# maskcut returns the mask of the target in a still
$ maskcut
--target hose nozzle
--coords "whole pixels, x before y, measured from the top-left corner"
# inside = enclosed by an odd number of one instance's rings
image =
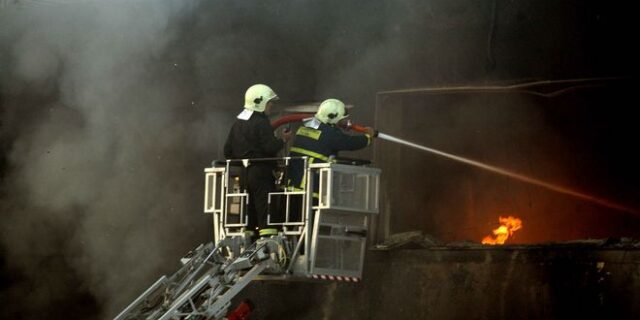
[[[372,134],[373,138],[378,136],[378,130],[374,129],[373,128],[373,132],[370,132],[367,127],[353,123],[350,119],[348,120],[347,120],[344,126],[345,129],[354,131],[366,134]]]

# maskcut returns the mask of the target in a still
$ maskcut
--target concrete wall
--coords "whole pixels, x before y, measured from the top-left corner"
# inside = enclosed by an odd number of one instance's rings
[[[640,250],[610,249],[573,246],[515,247],[494,248],[436,248],[425,250],[372,251],[368,255],[363,281],[359,283],[256,282],[247,287],[240,298],[251,298],[256,304],[255,319],[633,319],[640,315]]]

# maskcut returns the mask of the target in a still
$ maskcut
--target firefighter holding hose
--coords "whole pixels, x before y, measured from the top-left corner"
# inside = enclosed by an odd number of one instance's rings
[[[339,151],[352,151],[361,149],[370,145],[373,138],[377,137],[377,132],[373,128],[369,127],[364,128],[364,134],[351,134],[344,131],[339,127],[348,115],[344,103],[337,99],[327,99],[321,103],[314,117],[302,124],[296,132],[292,146],[290,150],[290,156],[295,157],[307,156],[309,163],[319,163],[331,161],[331,158],[337,156]],[[288,185],[290,189],[297,190],[303,189],[305,185],[304,177],[304,166],[302,161],[293,161],[289,173],[289,178]],[[314,195],[318,189],[318,179],[314,179]]]

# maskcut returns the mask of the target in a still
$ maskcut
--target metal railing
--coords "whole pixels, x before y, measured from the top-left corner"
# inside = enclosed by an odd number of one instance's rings
[[[249,225],[251,217],[248,216],[249,194],[238,178],[243,170],[256,163],[277,161],[280,165],[279,187],[268,195],[268,202],[271,208],[267,220],[269,226],[277,227],[282,235],[294,239],[288,270],[308,275],[314,273],[345,275],[357,277],[361,274],[368,225],[368,215],[378,213],[380,170],[376,168],[335,163],[310,163],[308,157],[287,157],[281,158],[246,159],[228,160],[216,163],[213,167],[205,169],[205,195],[204,212],[213,214],[214,237],[217,242],[227,237],[243,236]],[[305,184],[300,188],[289,187],[286,182],[289,168],[296,160],[302,163]]]

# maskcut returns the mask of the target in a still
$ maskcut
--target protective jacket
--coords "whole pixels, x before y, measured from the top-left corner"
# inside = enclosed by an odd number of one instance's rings
[[[267,116],[263,113],[259,112],[253,112],[247,120],[237,119],[233,125],[226,141],[224,148],[224,154],[226,159],[248,159],[276,157],[278,151],[282,149],[284,142],[276,138]]]
[[[322,123],[315,118],[305,122],[297,131],[292,148],[290,150],[290,156],[294,157],[309,156],[309,163],[320,163],[330,161],[331,156],[338,156],[338,151],[349,151],[361,149],[367,146],[371,143],[371,136],[360,134],[350,134],[346,133],[341,129],[333,125],[329,125]],[[304,165],[302,161],[292,161],[291,167],[288,172],[289,178],[289,186],[295,189],[303,188],[305,184],[303,177],[304,173]],[[314,191],[317,191],[318,179],[314,178]]]

